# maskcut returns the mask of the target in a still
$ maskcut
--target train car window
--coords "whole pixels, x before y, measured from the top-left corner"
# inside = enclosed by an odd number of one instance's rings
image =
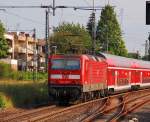
[[[51,69],[57,70],[58,69],[71,70],[76,70],[80,69],[80,60],[74,59],[54,59],[53,58],[52,63]]]

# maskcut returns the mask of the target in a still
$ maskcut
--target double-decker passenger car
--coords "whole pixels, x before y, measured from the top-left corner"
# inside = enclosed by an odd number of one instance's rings
[[[80,55],[53,55],[49,57],[48,81],[49,89],[49,93],[50,97],[57,101],[61,101],[65,100],[69,101],[73,101],[81,99],[85,101],[89,99],[97,98],[101,96],[104,96],[111,92],[111,93],[116,91],[120,92],[124,90],[137,89],[144,86],[149,87],[150,85],[150,63],[146,61],[142,61],[123,57],[111,55],[109,54],[100,53],[97,55],[84,55],[86,54]]]
[[[109,54],[100,53],[99,55],[102,57],[104,57],[108,65],[107,70],[108,90],[111,91],[119,91],[133,89],[137,89],[141,87],[149,87],[150,85],[150,63],[149,61],[145,61],[134,59],[118,56],[116,56]]]

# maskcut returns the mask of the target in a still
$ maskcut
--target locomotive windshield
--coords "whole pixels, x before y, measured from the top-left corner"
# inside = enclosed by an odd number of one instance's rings
[[[80,60],[74,59],[53,59],[51,63],[52,63],[51,68],[52,69],[57,70],[58,69],[71,70],[76,70],[80,69]]]

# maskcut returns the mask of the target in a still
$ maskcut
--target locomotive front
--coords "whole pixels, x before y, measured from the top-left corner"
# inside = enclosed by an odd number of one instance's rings
[[[78,99],[81,95],[81,88],[82,90],[81,83],[81,57],[79,56],[70,56],[58,55],[54,55],[49,58],[48,80],[49,96],[55,101],[74,101]]]

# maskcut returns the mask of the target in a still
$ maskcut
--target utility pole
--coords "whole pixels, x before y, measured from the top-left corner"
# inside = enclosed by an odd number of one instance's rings
[[[55,0],[53,0],[53,9],[52,7],[53,11],[53,16],[55,16],[55,8],[56,10],[55,5]]]
[[[46,43],[45,48],[45,66],[46,64],[45,68],[46,73],[48,69],[47,70],[48,66],[48,62],[49,50],[48,39],[49,41],[49,9],[48,9],[44,12],[46,12],[46,20],[45,33],[45,39]]]
[[[93,46],[93,50],[92,51],[95,56],[95,52],[96,40],[96,29],[95,25],[96,27],[95,18],[95,5],[94,0],[93,1],[93,19],[92,30],[92,34]]]
[[[49,56],[51,53],[51,43],[49,41],[49,18],[50,8],[47,8],[45,12],[46,12],[46,21],[45,34],[46,45],[45,46],[45,63],[46,67],[45,65],[45,70],[47,73],[48,69],[48,60]],[[52,5],[53,16],[55,16],[55,8],[56,10],[55,4],[55,0],[53,0],[53,7]]]
[[[148,51],[149,49],[148,40],[146,40],[145,45],[145,57],[147,61],[148,59]]]
[[[27,48],[28,50],[28,45],[27,36],[25,37],[26,39],[26,73],[28,70],[28,51]]]
[[[148,51],[148,59],[150,62],[150,34],[149,32],[149,38],[148,36],[149,43],[149,45],[148,48],[149,46]]]
[[[33,81],[37,80],[37,76],[38,66],[38,61],[39,63],[38,58],[39,60],[38,55],[38,50],[36,44],[35,45],[33,51],[34,54],[33,59]],[[36,41],[36,30],[34,27],[33,32],[33,37],[35,41]],[[36,42],[36,43],[37,43],[38,42]]]
[[[36,29],[34,27],[33,32],[33,37],[36,41]]]

